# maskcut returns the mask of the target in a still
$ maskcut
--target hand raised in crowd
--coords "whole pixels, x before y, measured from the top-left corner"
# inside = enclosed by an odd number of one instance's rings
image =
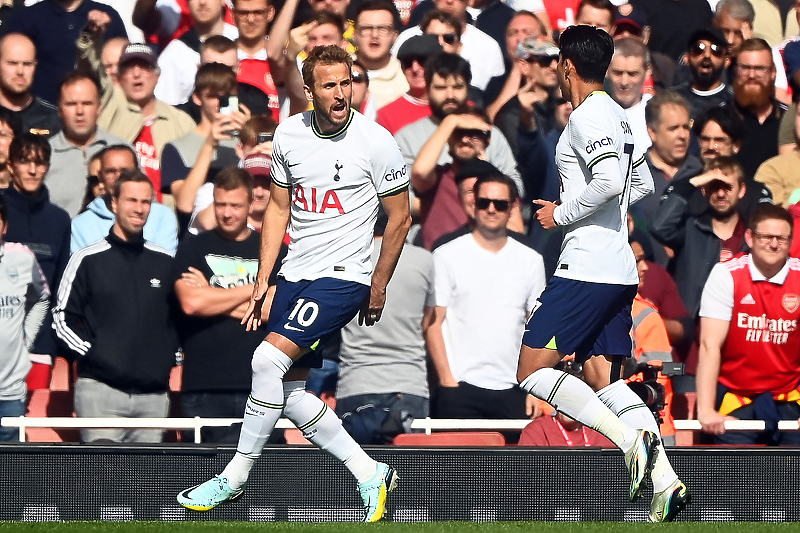
[[[444,121],[448,121],[448,125],[453,129],[472,130],[479,130],[491,132],[492,126],[479,117],[471,114],[452,114],[445,117]]]
[[[241,130],[245,122],[251,118],[250,110],[242,104],[238,104],[240,109],[229,114],[217,113],[207,139],[210,142],[216,147],[221,140],[229,140],[233,138],[233,132],[237,132]]]
[[[85,27],[86,31],[96,36],[102,36],[112,21],[110,16],[104,11],[97,9],[92,9],[87,16],[87,23]]]
[[[305,49],[309,41],[308,33],[319,24],[315,22],[309,22],[290,30],[289,37],[286,46],[285,51],[288,56],[295,58]]]
[[[753,30],[752,25],[748,22],[743,20],[741,24],[741,30],[743,40],[747,40],[753,38]]]
[[[730,184],[737,178],[725,175],[720,169],[714,169],[693,177],[689,180],[691,184],[698,188],[702,188],[715,181],[719,181]]]
[[[549,95],[547,91],[538,84],[532,80],[529,80],[521,87],[517,94],[518,99],[523,110],[529,112],[533,112],[535,103],[546,101]]]

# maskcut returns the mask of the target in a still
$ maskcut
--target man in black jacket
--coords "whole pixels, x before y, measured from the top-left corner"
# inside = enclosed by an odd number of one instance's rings
[[[112,195],[112,209],[115,214],[115,222],[106,238],[75,253],[67,265],[54,314],[54,326],[60,339],[78,359],[78,378],[75,388],[75,411],[79,417],[166,417],[169,408],[168,387],[170,370],[174,364],[178,341],[171,319],[169,302],[171,258],[167,251],[143,239],[142,233],[154,196],[153,184],[139,169],[126,170],[116,183]],[[81,430],[82,441],[105,439],[120,442],[160,442],[162,430],[110,430]]]
[[[684,304],[692,317],[697,317],[703,287],[714,265],[719,262],[729,260],[745,248],[744,237],[746,222],[739,213],[738,204],[744,196],[746,188],[742,166],[732,157],[720,156],[707,164],[705,172],[689,179],[676,181],[668,187],[650,228],[653,235],[657,240],[674,251],[674,267],[672,273]],[[702,189],[707,205],[702,209],[697,209],[690,200],[697,189]]]
[[[70,218],[67,212],[51,202],[48,188],[44,183],[50,165],[51,149],[45,137],[24,132],[11,142],[7,167],[11,177],[11,186],[0,193],[8,206],[8,230],[4,240],[24,244],[34,253],[50,288],[53,302],[57,293],[62,274],[69,258],[70,248]],[[53,359],[57,354],[57,347],[49,312],[31,350],[32,368],[27,378],[29,390],[49,388]]]

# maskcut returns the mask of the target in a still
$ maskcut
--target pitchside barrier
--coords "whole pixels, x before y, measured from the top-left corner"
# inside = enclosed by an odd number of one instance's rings
[[[313,447],[268,446],[252,472],[247,490],[238,501],[203,514],[195,514],[177,505],[175,494],[220,472],[233,455],[234,448],[199,445],[82,445],[65,443],[41,445],[14,443],[0,446],[0,468],[3,490],[0,520],[153,520],[356,521],[363,516],[354,478],[337,461]],[[645,521],[649,506],[650,490],[636,503],[627,502],[628,478],[621,452],[596,448],[533,448],[512,446],[484,448],[422,448],[386,446],[365,448],[370,455],[397,468],[401,484],[389,499],[387,518],[399,522],[451,520]],[[670,460],[693,494],[693,503],[679,516],[679,520],[716,521],[799,521],[798,487],[800,449],[695,447],[668,449]]]
[[[106,429],[115,428],[188,430],[193,432],[195,443],[201,443],[201,428],[206,427],[227,427],[242,422],[241,418],[88,418],[62,417],[20,417],[0,417],[0,426],[20,428],[19,442],[26,442],[25,428],[82,429]],[[412,429],[422,430],[429,434],[433,431],[520,431],[532,421],[527,420],[438,419],[427,418],[414,420],[411,425]],[[764,421],[727,420],[724,427],[729,431],[763,431],[766,427]],[[694,420],[673,420],[677,431],[697,431],[701,429],[699,421]],[[794,431],[800,429],[798,420],[779,421],[778,429],[784,431]],[[290,429],[295,427],[288,419],[280,419],[276,425],[276,429]]]

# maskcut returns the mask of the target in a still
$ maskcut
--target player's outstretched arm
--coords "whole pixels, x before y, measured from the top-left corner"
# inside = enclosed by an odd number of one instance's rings
[[[388,216],[388,221],[384,234],[380,253],[371,282],[371,290],[369,302],[361,311],[359,317],[359,323],[370,326],[379,320],[385,304],[386,288],[394,272],[396,266],[411,223],[408,190],[381,198],[382,205]]]
[[[721,361],[721,350],[728,333],[730,321],[705,317],[700,318],[700,343],[696,376],[698,420],[704,432],[715,434],[725,433],[724,420],[733,418],[721,415],[715,408],[717,392],[717,386]]]
[[[280,251],[281,244],[285,236],[290,217],[291,199],[291,189],[278,186],[273,182],[270,189],[270,199],[266,210],[262,227],[261,243],[258,273],[251,298],[244,316],[241,321],[248,331],[256,329],[261,325],[263,306],[269,286],[269,278]]]

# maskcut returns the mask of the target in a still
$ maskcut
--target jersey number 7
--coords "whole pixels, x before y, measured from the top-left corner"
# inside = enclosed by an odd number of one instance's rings
[[[633,166],[633,161],[632,161],[634,146],[632,143],[625,143],[623,147],[623,152],[627,157],[626,171],[624,181],[624,186],[623,193],[620,197],[620,205],[627,204],[630,199],[630,183]]]

